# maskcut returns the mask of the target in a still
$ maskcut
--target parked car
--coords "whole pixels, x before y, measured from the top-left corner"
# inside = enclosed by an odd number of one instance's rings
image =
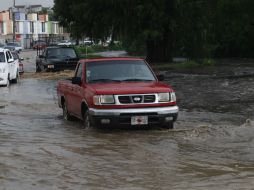
[[[16,52],[11,52],[13,56],[15,64],[18,64],[20,66],[18,68],[19,74],[23,74],[24,72],[24,66],[22,62],[24,59],[18,56],[20,55]]]
[[[9,50],[1,48],[0,49],[0,85],[7,86],[9,86],[10,82],[17,83],[19,78],[19,74],[18,70],[19,66],[17,62],[15,62],[12,54]]]
[[[62,40],[61,42],[56,45],[61,46],[68,46],[72,45],[72,42],[67,40]]]
[[[84,40],[83,44],[89,46],[94,45],[94,42],[91,40]]]
[[[145,60],[137,58],[103,58],[99,59],[93,59],[81,60],[77,66],[74,76],[71,81],[67,80],[62,80],[58,82],[57,87],[58,102],[59,106],[63,111],[63,119],[70,120],[73,116],[82,119],[85,127],[94,126],[129,126],[138,127],[143,126],[158,125],[163,127],[172,129],[177,118],[178,114],[178,107],[176,104],[176,98],[174,90],[167,84],[159,82],[164,79],[162,75],[156,76]]]
[[[10,50],[12,52],[16,51],[15,47],[13,46],[5,46],[2,48]]]
[[[39,49],[45,49],[47,46],[46,42],[42,41],[38,41],[34,43],[33,48],[34,50]]]
[[[13,47],[15,51],[17,51],[19,54],[21,52],[23,48],[22,47],[19,43],[15,42],[9,42],[11,43],[8,43],[7,42],[6,47]]]
[[[45,71],[56,71],[68,69],[73,70],[75,69],[77,64],[79,60],[78,54],[76,52],[74,48],[70,47],[64,47],[58,46],[56,47],[48,47],[43,51],[42,55],[37,56],[36,61],[36,72]]]

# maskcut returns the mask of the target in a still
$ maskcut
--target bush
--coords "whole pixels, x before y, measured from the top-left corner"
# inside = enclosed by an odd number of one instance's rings
[[[87,59],[98,58],[102,58],[104,57],[100,55],[90,54],[85,55],[87,54],[81,54],[79,57],[82,59]]]
[[[213,66],[217,63],[212,59],[206,58],[207,59],[203,59],[201,63],[202,66]]]
[[[192,60],[187,60],[189,61],[186,61],[176,65],[176,67],[178,67],[180,69],[189,69],[201,67],[199,66],[201,65],[197,62]]]
[[[75,46],[75,50],[76,50],[78,54],[90,54],[98,52],[109,51],[114,51],[123,50],[123,48],[121,44],[122,43],[116,43],[118,44],[114,44],[107,46],[97,45],[87,46],[83,45],[79,46]]]

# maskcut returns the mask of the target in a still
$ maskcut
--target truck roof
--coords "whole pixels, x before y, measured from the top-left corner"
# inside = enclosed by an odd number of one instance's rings
[[[103,61],[107,61],[122,60],[145,60],[142,58],[126,57],[109,57],[107,58],[98,58],[86,59],[82,59],[79,61],[84,62],[92,62]]]

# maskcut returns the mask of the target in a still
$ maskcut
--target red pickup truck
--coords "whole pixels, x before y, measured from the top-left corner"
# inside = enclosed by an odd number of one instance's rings
[[[63,115],[64,119],[69,120],[74,116],[82,120],[85,127],[94,126],[146,126],[155,125],[171,129],[173,128],[178,115],[178,107],[176,104],[176,98],[174,90],[166,84],[160,82],[165,77],[162,75],[156,76],[144,59],[136,58],[102,58],[100,59],[94,59],[80,60],[76,68],[74,77],[70,80],[63,80],[58,82],[57,87],[58,101],[59,107],[63,109]]]

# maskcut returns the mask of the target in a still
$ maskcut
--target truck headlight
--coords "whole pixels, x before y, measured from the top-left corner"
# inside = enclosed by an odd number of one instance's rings
[[[170,100],[170,93],[158,93],[158,102],[169,102]]]
[[[172,92],[170,93],[171,97],[171,102],[176,102],[176,97],[175,92]]]
[[[111,104],[114,104],[115,103],[114,96],[112,95],[97,95],[93,97],[93,101],[95,105]]]

